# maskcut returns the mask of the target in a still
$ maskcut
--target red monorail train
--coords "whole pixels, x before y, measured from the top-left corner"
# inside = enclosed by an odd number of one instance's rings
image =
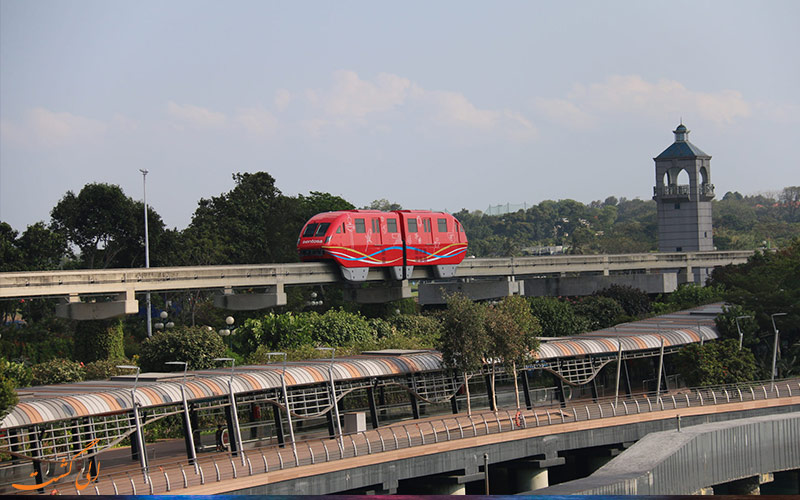
[[[411,210],[402,210],[387,212],[372,210],[349,210],[323,213],[316,215],[309,220],[301,231],[298,241],[298,251],[302,261],[334,260],[340,267],[344,278],[349,281],[365,281],[370,267],[387,267],[395,279],[405,279],[410,277],[415,265],[432,266],[435,277],[453,277],[457,266],[464,258],[467,247],[467,238],[462,226],[454,217],[447,213]]]

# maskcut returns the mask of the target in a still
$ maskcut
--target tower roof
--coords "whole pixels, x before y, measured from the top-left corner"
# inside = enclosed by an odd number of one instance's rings
[[[678,127],[673,132],[675,135],[675,142],[654,159],[654,160],[705,157],[709,158],[711,157],[689,141],[688,138],[689,131],[684,124],[680,123]]]

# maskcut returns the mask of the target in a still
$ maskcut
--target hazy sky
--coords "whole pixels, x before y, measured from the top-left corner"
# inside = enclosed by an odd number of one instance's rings
[[[90,181],[117,184],[133,199],[142,199],[141,167],[148,169],[147,198],[169,227],[185,228],[201,197],[216,196],[233,188],[232,172],[268,171],[286,195],[326,190],[360,206],[383,197],[409,208],[485,210],[488,205],[570,198],[585,202],[612,196],[649,199],[654,183],[654,158],[674,141],[672,131],[683,117],[693,143],[712,156],[711,180],[720,198],[726,191],[763,192],[800,184],[797,148],[800,129],[800,1],[545,2],[384,1],[86,1],[0,0],[0,218],[20,231],[39,220],[49,221],[49,212],[68,190],[77,192]]]

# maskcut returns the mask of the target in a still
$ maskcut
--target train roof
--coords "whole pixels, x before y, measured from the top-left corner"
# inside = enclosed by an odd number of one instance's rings
[[[623,352],[659,349],[663,340],[665,346],[674,347],[718,338],[719,334],[714,323],[714,317],[721,312],[721,303],[677,312],[570,337],[544,339],[536,356],[537,361],[616,353],[620,342]],[[2,421],[0,428],[10,428],[46,422],[125,411],[131,407],[131,390],[134,376],[121,376],[108,381],[91,381],[18,389],[20,401]],[[286,362],[286,382],[289,387],[326,383],[329,379],[329,367],[336,382],[444,370],[440,352],[429,350],[386,350],[366,352],[360,355],[340,358]],[[188,373],[186,382],[187,398],[191,401],[228,395],[228,382],[232,381],[234,393],[242,394],[280,388],[283,363],[266,364],[234,367],[232,378],[230,368],[195,370]],[[182,374],[145,374],[140,374],[136,392],[137,399],[144,408],[180,402]]]

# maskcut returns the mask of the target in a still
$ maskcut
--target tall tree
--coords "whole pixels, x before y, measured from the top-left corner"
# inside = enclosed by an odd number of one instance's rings
[[[68,241],[80,249],[82,264],[87,268],[131,267],[144,264],[143,252],[144,240],[143,203],[135,201],[125,195],[119,186],[102,183],[88,184],[76,195],[69,190],[51,212],[52,224],[54,230],[64,234]],[[163,230],[163,223],[152,207],[148,212],[148,231],[152,243],[157,240]]]
[[[452,368],[463,375],[466,393],[468,413],[471,414],[471,405],[468,378],[468,373],[482,368],[485,355],[489,347],[489,340],[486,330],[486,307],[473,301],[461,294],[455,294],[447,298],[447,308],[442,315],[442,333],[438,347],[442,355],[445,366]]]

